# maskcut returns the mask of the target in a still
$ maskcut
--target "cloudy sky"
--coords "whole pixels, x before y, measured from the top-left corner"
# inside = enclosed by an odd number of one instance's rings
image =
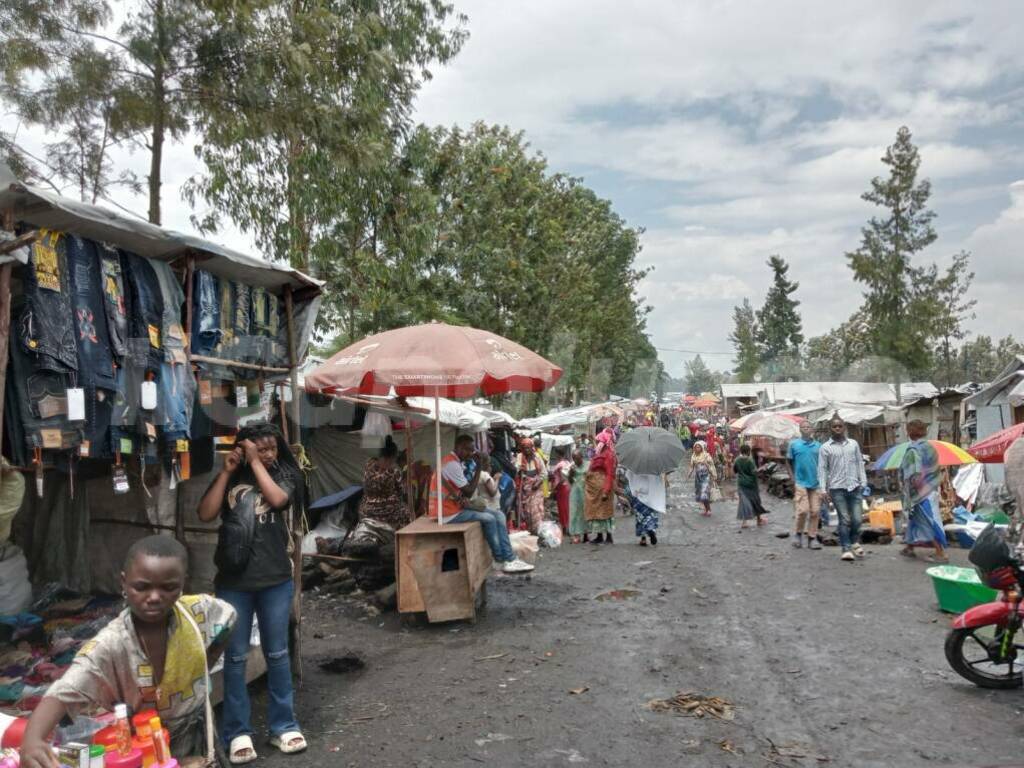
[[[470,38],[459,57],[424,88],[416,116],[424,122],[467,125],[478,119],[520,128],[556,170],[580,175],[633,226],[644,227],[642,265],[655,267],[642,292],[653,309],[649,330],[671,374],[680,375],[690,350],[703,351],[713,368],[730,368],[730,310],[746,296],[759,306],[766,289],[768,255],[779,253],[791,263],[808,335],[822,333],[847,318],[861,300],[842,254],[855,247],[872,207],[859,199],[900,125],[909,125],[922,152],[923,174],[932,180],[939,238],[925,257],[943,263],[960,248],[972,250],[979,310],[971,329],[979,333],[1024,335],[1024,257],[1024,68],[1020,55],[1024,16],[1017,0],[976,2],[899,1],[837,3],[739,0],[518,0],[454,0],[469,19]],[[188,212],[178,201],[178,185],[197,169],[189,146],[169,147],[165,204],[167,226],[188,228]],[[145,200],[118,199],[143,214]],[[144,172],[144,158],[125,158]]]

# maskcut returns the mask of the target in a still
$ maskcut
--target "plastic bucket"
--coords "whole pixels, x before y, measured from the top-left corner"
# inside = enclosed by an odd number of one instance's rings
[[[976,572],[970,568],[964,568],[948,565],[938,565],[927,569],[926,573],[931,578],[940,610],[946,612],[959,614],[975,606],[997,600],[1000,593],[982,584]]]

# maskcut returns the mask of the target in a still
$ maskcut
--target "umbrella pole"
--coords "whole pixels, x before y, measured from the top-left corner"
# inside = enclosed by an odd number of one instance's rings
[[[439,525],[443,525],[444,521],[444,517],[442,487],[442,464],[441,441],[439,399],[436,389],[434,395],[435,417],[435,448],[436,470],[436,488],[438,521]]]

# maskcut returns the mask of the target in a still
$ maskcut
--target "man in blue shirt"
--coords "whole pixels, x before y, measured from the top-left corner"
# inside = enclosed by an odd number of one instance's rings
[[[806,533],[808,547],[815,550],[822,548],[817,538],[821,497],[818,467],[820,444],[814,437],[812,424],[805,421],[800,424],[801,437],[790,442],[788,450],[788,458],[794,479],[795,523],[795,539],[792,545],[797,548],[803,548],[803,538]]]

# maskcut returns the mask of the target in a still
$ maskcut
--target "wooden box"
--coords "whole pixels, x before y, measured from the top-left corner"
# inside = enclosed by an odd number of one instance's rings
[[[478,522],[439,525],[431,518],[425,516],[397,531],[396,564],[397,602],[399,613],[404,614],[425,612],[430,623],[464,619],[475,620],[477,599],[486,600],[486,580],[493,558]]]

